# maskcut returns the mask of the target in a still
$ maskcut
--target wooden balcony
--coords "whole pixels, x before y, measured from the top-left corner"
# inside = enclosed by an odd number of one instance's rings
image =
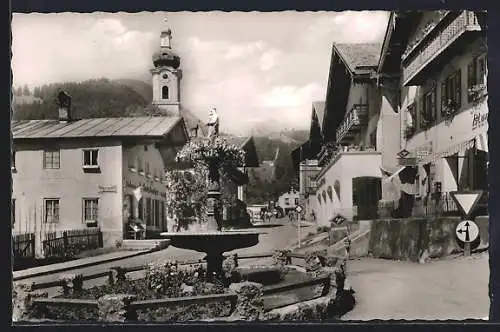
[[[318,160],[318,165],[321,166],[325,164],[334,156],[336,152],[336,147],[331,144],[327,144],[321,147],[321,149],[317,156]]]
[[[340,126],[337,130],[336,135],[337,143],[343,145],[348,144],[355,134],[359,132],[363,126],[367,124],[368,108],[368,104],[356,104],[347,114]]]
[[[428,78],[430,74],[438,70],[455,55],[461,51],[467,43],[477,36],[481,29],[474,11],[462,11],[457,15],[449,14],[442,17],[440,21],[436,23],[435,27],[422,37],[420,41],[414,45],[411,51],[403,59],[403,85],[407,86],[414,85],[420,85]]]

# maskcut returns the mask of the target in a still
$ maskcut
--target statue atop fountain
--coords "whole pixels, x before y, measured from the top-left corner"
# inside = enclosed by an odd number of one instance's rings
[[[207,124],[209,128],[208,136],[209,138],[216,137],[219,135],[219,117],[218,115],[215,107],[212,107],[209,111],[209,120]]]

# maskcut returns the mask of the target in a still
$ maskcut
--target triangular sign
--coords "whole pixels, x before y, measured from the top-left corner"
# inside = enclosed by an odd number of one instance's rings
[[[469,216],[476,206],[483,193],[482,191],[459,191],[455,192],[449,192],[457,205],[461,210],[465,217]]]

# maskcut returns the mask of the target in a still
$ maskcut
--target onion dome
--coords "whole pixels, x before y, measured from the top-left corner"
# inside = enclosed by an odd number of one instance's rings
[[[169,29],[161,32],[160,39],[160,50],[154,53],[152,58],[154,66],[157,67],[167,66],[172,67],[176,69],[180,66],[180,58],[171,48],[172,31]]]

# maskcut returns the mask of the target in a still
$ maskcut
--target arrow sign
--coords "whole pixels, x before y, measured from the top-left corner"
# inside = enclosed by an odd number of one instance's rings
[[[408,150],[404,149],[397,153],[397,154],[400,158],[404,158],[410,154],[410,152]]]
[[[337,224],[335,225],[340,225],[344,223],[346,220],[346,218],[339,214],[337,215],[333,218],[333,223]]]
[[[478,238],[479,234],[479,229],[476,223],[470,220],[466,220],[459,223],[456,228],[456,232],[457,238],[461,241],[465,243],[470,243],[474,241]]]
[[[454,192],[450,192],[450,194],[453,199],[462,212],[465,217],[469,217],[471,213],[475,208],[481,197],[483,193],[482,191],[458,191]]]
[[[303,210],[302,206],[298,205],[297,205],[295,209],[295,210],[297,213],[301,213]]]

